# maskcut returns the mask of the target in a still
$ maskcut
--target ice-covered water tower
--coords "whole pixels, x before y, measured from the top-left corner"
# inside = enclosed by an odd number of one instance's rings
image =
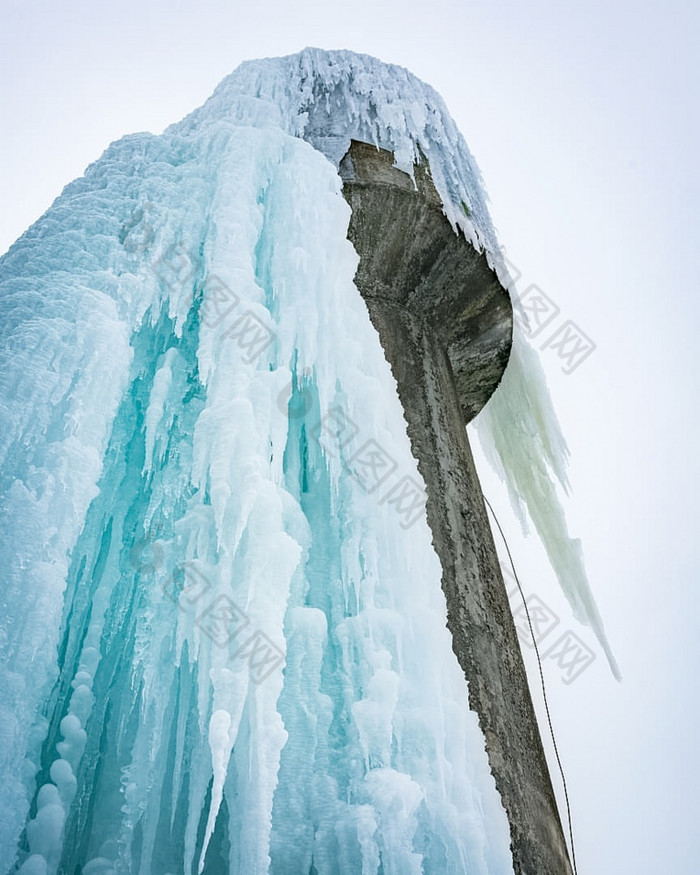
[[[135,134],[113,144],[0,261],[1,496],[4,627],[0,647],[0,869],[24,874],[271,875],[565,875],[572,870],[465,427],[497,390],[511,353],[512,307],[495,270],[498,248],[472,157],[438,95],[406,71],[354,53],[307,50],[292,57],[243,64],[196,111],[161,135]]]

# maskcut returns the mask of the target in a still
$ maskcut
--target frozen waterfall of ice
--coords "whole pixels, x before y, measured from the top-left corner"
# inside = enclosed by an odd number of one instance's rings
[[[0,867],[30,875],[120,873],[364,873],[512,873],[508,826],[447,628],[440,568],[422,509],[422,487],[391,372],[353,279],[358,259],[346,237],[349,213],[335,166],[353,137],[395,151],[397,164],[410,172],[420,150],[427,157],[448,218],[501,269],[476,165],[437,94],[402,69],[349,53],[307,50],[293,57],[243,64],[198,111],[160,135],[132,134],[112,145],[0,259],[0,554],[3,570],[0,639]],[[532,486],[512,469],[523,461],[505,430],[512,412],[506,400],[491,416],[492,443],[512,484],[532,509]],[[590,618],[584,578],[571,595]],[[550,463],[558,473],[563,449],[554,438]]]
[[[25,873],[268,873],[512,873],[508,826],[447,628],[440,569],[422,509],[424,499],[393,377],[353,279],[358,259],[346,236],[349,213],[334,164],[295,132],[281,76],[285,64],[298,64],[308,79],[350,81],[349,64],[390,86],[393,73],[376,62],[313,51],[295,60],[242,67],[243,93],[252,73],[275,97],[243,94],[239,113],[229,79],[203,111],[160,136],[133,135],[116,142],[1,259],[0,490],[3,621],[0,643],[0,865]],[[358,95],[353,111],[358,130],[406,128],[402,90],[424,88],[405,73],[379,121]],[[456,185],[471,186],[475,214],[480,195],[466,168]],[[428,125],[428,91],[423,106],[408,111]]]

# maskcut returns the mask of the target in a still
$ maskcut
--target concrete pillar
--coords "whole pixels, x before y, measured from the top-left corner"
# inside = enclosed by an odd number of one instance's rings
[[[571,868],[509,604],[465,427],[496,389],[508,361],[512,335],[512,311],[509,298],[483,256],[460,234],[455,233],[444,215],[425,161],[415,167],[415,181],[393,166],[393,154],[354,140],[340,167],[345,196],[353,210],[348,235],[361,258],[356,278],[396,379],[413,451],[428,490],[427,517],[441,564],[453,648],[468,681],[470,706],[477,713],[486,742],[491,768],[509,820],[515,872],[521,875],[569,875]]]

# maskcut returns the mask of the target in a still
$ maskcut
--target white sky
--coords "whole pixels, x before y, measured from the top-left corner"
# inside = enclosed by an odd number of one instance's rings
[[[597,344],[596,352],[571,375],[564,376],[553,350],[541,355],[572,454],[573,495],[567,504],[572,533],[582,539],[591,581],[624,677],[621,686],[612,681],[601,657],[570,687],[548,668],[554,718],[569,782],[580,875],[683,875],[697,871],[699,757],[694,728],[699,709],[697,672],[700,668],[697,509],[697,371],[695,357],[700,255],[695,240],[700,195],[697,170],[700,6],[689,2],[531,2],[432,0],[427,4],[356,2],[336,6],[275,0],[257,4],[131,0],[104,5],[76,0],[3,0],[0,39],[0,252],[6,248],[111,141],[136,130],[159,131],[205,101],[220,79],[245,59],[288,54],[309,45],[358,50],[407,67],[440,91],[482,169],[501,241],[523,276],[519,289],[536,282]],[[484,487],[506,527],[526,591],[537,594],[593,648],[593,636],[572,621],[534,537],[521,538],[499,483],[484,469]]]

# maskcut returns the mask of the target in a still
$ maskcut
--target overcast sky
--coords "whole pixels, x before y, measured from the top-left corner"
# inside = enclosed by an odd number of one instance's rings
[[[362,51],[408,68],[440,91],[482,169],[500,239],[521,276],[519,289],[536,284],[596,343],[595,352],[567,376],[553,349],[540,354],[571,451],[572,497],[566,501],[572,534],[582,539],[590,579],[623,675],[622,685],[612,680],[590,632],[573,621],[534,537],[522,537],[497,480],[482,465],[484,490],[494,503],[509,538],[526,592],[537,595],[599,658],[574,682],[565,686],[554,664],[545,665],[561,754],[568,774],[580,875],[682,875],[697,872],[699,754],[695,728],[699,709],[697,672],[700,667],[697,508],[697,347],[699,254],[698,113],[700,6],[689,2],[532,2],[432,0],[427,4],[358,1],[340,6],[273,0],[267,4],[125,0],[117,4],[3,0],[0,39],[0,248],[3,252],[115,138],[141,129],[157,133],[205,101],[220,79],[245,59],[293,53],[308,45]]]

